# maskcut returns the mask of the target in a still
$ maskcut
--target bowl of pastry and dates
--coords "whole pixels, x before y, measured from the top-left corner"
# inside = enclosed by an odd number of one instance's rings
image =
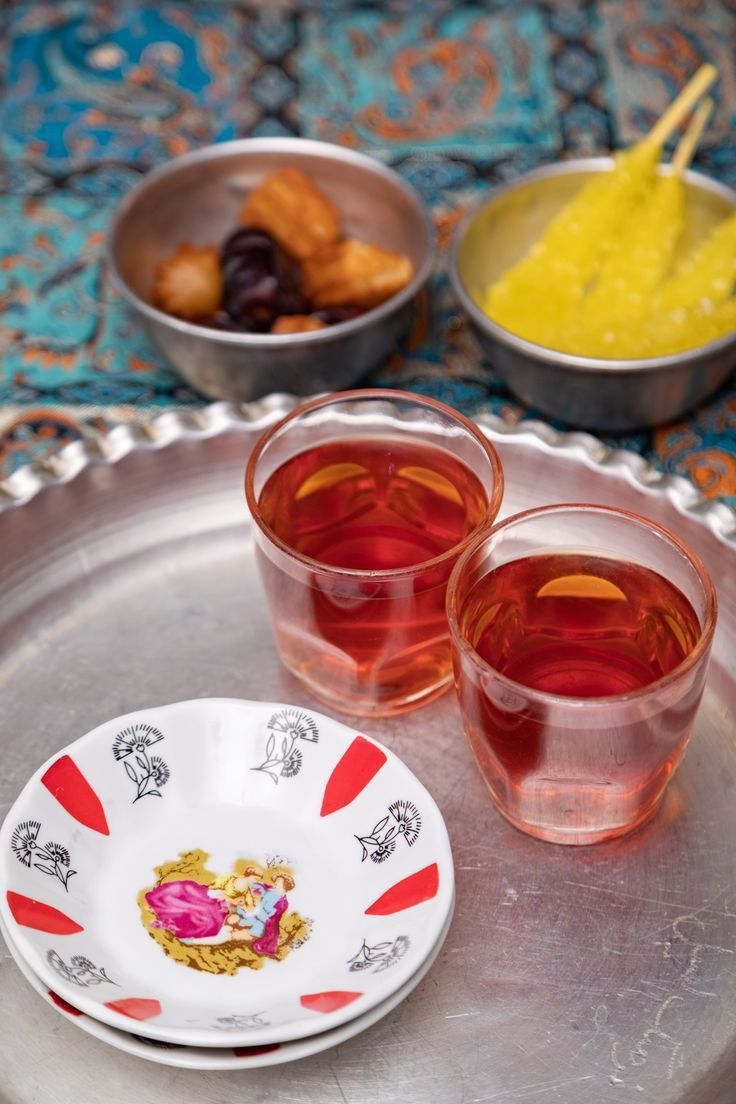
[[[348,388],[395,348],[410,327],[414,300],[428,277],[435,249],[432,223],[416,192],[393,170],[357,151],[296,137],[233,140],[188,153],[149,173],[123,200],[109,230],[107,248],[113,279],[129,304],[139,313],[157,346],[186,380],[207,396],[245,401],[276,390],[300,394]]]

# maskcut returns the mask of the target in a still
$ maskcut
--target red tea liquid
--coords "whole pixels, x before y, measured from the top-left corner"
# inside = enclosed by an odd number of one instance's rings
[[[639,565],[618,560],[564,553],[528,557],[504,564],[479,581],[464,602],[461,616],[463,633],[488,665],[521,684],[550,694],[586,698],[627,694],[661,678],[680,664],[694,647],[700,635],[700,624],[690,603],[678,588],[654,571]]]
[[[468,663],[458,664],[458,685],[471,742],[489,784],[503,806],[517,810],[517,820],[541,824],[552,803],[557,824],[563,812],[573,834],[577,824],[597,822],[604,837],[607,824],[629,823],[648,814],[683,752],[703,685],[693,685],[677,692],[664,690],[653,701],[596,705],[594,712],[564,699],[598,699],[635,693],[672,672],[690,654],[701,634],[700,622],[688,599],[676,586],[654,571],[634,563],[584,554],[559,553],[527,557],[502,565],[478,581],[461,602],[460,629],[478,654],[495,670],[520,685],[518,691],[493,675],[477,676]],[[523,686],[560,697],[561,703],[529,698]]]
[[[446,586],[453,561],[402,577],[387,579],[343,573],[409,569],[432,560],[459,544],[486,516],[488,501],[483,485],[465,464],[438,446],[387,437],[363,437],[320,444],[289,459],[268,478],[258,499],[262,515],[271,530],[292,549],[324,565],[324,571],[278,561],[262,548],[259,557],[282,660],[323,697],[329,687],[329,697],[349,710],[371,698],[379,711],[393,711],[446,686],[451,674],[451,656],[444,603]]]

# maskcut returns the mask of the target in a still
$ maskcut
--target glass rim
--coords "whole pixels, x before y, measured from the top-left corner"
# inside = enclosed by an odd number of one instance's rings
[[[248,459],[245,472],[245,492],[247,504],[253,519],[267,539],[285,555],[313,571],[355,579],[392,580],[410,578],[435,568],[463,554],[471,542],[482,532],[486,532],[498,513],[502,499],[504,487],[503,469],[496,449],[479,426],[460,412],[433,398],[398,389],[378,388],[367,388],[335,392],[319,396],[295,408],[264,432],[256,443]],[[379,569],[353,569],[334,566],[300,553],[279,537],[263,519],[254,487],[257,464],[264,450],[282,428],[303,415],[321,407],[343,402],[383,399],[393,401],[408,401],[440,412],[460,424],[481,447],[490,463],[493,477],[493,483],[483,519],[460,541],[439,555],[403,568]]]
[[[558,503],[531,508],[511,515],[482,533],[477,533],[457,561],[448,582],[446,601],[447,620],[454,645],[478,667],[520,695],[532,698],[536,702],[576,709],[612,707],[644,698],[676,681],[697,664],[710,647],[715,632],[718,607],[717,594],[709,572],[700,557],[690,549],[670,530],[645,516],[622,508],[582,502],[578,503]],[[642,687],[626,693],[606,696],[577,697],[555,694],[528,686],[505,675],[483,659],[460,629],[456,598],[462,572],[476,552],[503,529],[527,520],[548,514],[566,512],[574,511],[611,515],[636,524],[663,537],[687,559],[694,569],[705,594],[706,606],[700,635],[691,652],[672,670]]]

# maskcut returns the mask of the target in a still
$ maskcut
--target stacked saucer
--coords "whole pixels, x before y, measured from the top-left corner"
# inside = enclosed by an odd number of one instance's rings
[[[214,698],[149,709],[107,722],[57,754],[32,777],[11,809],[0,832],[0,919],[8,948],[30,984],[69,1021],[121,1050],[175,1066],[206,1069],[252,1068],[306,1057],[354,1036],[387,1014],[419,983],[440,950],[450,924],[454,899],[453,865],[446,828],[435,802],[417,779],[388,749],[335,721],[306,709]]]

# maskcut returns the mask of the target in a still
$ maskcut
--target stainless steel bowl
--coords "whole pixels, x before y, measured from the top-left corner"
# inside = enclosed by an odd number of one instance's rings
[[[736,333],[687,352],[655,358],[631,360],[603,359],[566,354],[525,340],[492,321],[478,305],[477,299],[491,283],[524,255],[556,213],[592,174],[610,170],[613,163],[609,157],[560,163],[531,172],[498,189],[458,227],[450,263],[451,280],[456,293],[496,373],[521,400],[545,414],[579,427],[621,431],[669,422],[701,402],[724,382],[736,362]],[[696,172],[685,173],[687,192],[687,219],[680,251],[685,253],[736,207],[736,192]]]
[[[211,146],[182,156],[147,175],[122,201],[108,234],[108,259],[116,285],[145,323],[154,341],[186,380],[209,397],[249,401],[273,390],[304,394],[349,387],[393,349],[410,324],[413,300],[428,277],[433,257],[434,237],[431,221],[415,191],[392,170],[362,154],[330,144],[295,138],[242,139]],[[246,334],[223,332],[177,319],[155,308],[150,301],[156,267],[184,240],[198,245],[222,241],[238,224],[238,212],[247,193],[269,173],[288,164],[307,172],[340,209],[344,233],[411,256],[416,273],[409,285],[389,300],[357,318],[319,331],[290,335]]]

